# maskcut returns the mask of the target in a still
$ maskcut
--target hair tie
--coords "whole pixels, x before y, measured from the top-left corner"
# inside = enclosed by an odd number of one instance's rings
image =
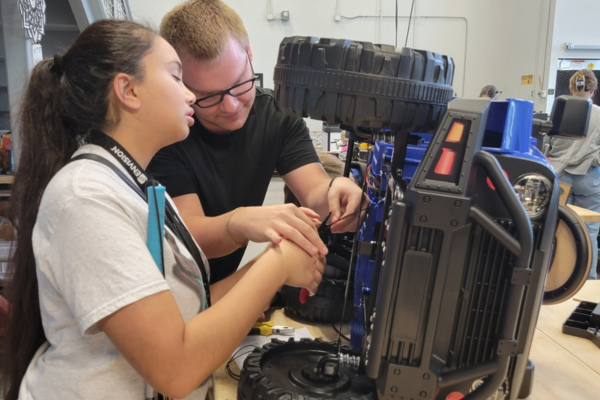
[[[55,55],[54,53],[53,64],[51,68],[51,71],[55,73],[61,78],[65,71],[64,60],[63,56],[60,54],[56,53]]]
[[[576,79],[576,87],[585,87],[585,76],[582,75]],[[578,79],[581,78],[581,80]]]

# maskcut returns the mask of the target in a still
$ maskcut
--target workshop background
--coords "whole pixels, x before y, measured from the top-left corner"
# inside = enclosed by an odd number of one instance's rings
[[[550,93],[555,87],[559,59],[600,59],[600,34],[591,23],[584,23],[588,15],[600,15],[600,0],[414,0],[393,0],[252,0],[227,0],[229,4],[241,15],[248,31],[253,52],[255,72],[264,73],[264,86],[273,87],[272,77],[280,40],[286,36],[301,35],[361,40],[395,45],[396,7],[398,3],[398,46],[404,46],[407,36],[409,16],[413,9],[407,43],[409,47],[429,50],[452,56],[455,62],[454,90],[458,97],[477,97],[481,88],[492,83],[502,91],[499,99],[510,97],[534,101],[536,112],[549,112],[555,97]],[[129,0],[131,11],[136,18],[158,25],[164,14],[182,1],[174,0]],[[596,50],[567,50],[566,43],[578,45],[598,45]],[[310,129],[320,129],[321,121],[309,121]],[[289,21],[280,20],[282,11],[288,11]]]
[[[556,94],[564,94],[565,84],[573,72],[581,68],[590,68],[600,75],[600,35],[588,16],[600,15],[600,0],[283,0],[226,0],[241,16],[248,31],[254,56],[254,71],[263,74],[263,86],[273,88],[273,72],[281,39],[287,36],[300,35],[360,40],[429,50],[452,56],[455,62],[454,91],[458,97],[477,97],[483,85],[493,84],[502,92],[498,99],[515,98],[531,100],[537,113],[549,113]],[[17,0],[0,0],[0,133],[12,132],[12,146],[14,162],[1,168],[6,175],[0,175],[0,201],[10,195],[10,176],[19,161],[19,139],[16,115],[22,90],[34,63],[29,39],[25,38]],[[65,51],[80,31],[95,20],[104,16],[135,19],[158,26],[163,16],[182,0],[45,0],[45,32],[40,43],[43,57],[52,57],[54,53]],[[321,121],[306,119],[317,150],[336,150],[340,133],[324,134]],[[274,179],[273,198],[267,196],[266,203],[279,204],[281,182]],[[0,278],[4,263],[0,262]]]

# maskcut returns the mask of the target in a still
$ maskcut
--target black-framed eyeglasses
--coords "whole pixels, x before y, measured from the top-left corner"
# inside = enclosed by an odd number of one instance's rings
[[[253,65],[247,52],[248,61],[251,68],[252,76],[250,79],[235,85],[226,90],[218,92],[202,98],[196,100],[194,104],[201,108],[209,108],[215,106],[219,104],[223,101],[225,94],[233,97],[237,97],[249,92],[254,86],[254,82],[260,79],[259,76],[254,74]]]

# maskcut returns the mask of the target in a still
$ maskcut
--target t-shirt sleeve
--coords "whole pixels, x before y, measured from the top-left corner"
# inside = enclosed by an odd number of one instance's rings
[[[178,144],[173,144],[162,149],[157,153],[151,161],[147,169],[151,173],[153,177],[166,187],[167,192],[172,198],[189,194],[196,193],[193,176],[189,169],[186,165],[184,155]]]
[[[279,174],[284,175],[298,168],[311,163],[320,162],[310,137],[309,132],[304,120],[302,118],[285,115],[281,125],[282,133],[285,137],[280,154],[278,158],[276,167]]]
[[[48,275],[70,309],[82,334],[88,335],[98,333],[97,322],[126,306],[158,292],[169,290],[169,286],[158,269],[146,246],[145,227],[141,226],[142,222],[116,201],[112,201],[110,195],[102,198],[76,198],[63,208],[54,226],[49,245],[39,264],[41,272]]]

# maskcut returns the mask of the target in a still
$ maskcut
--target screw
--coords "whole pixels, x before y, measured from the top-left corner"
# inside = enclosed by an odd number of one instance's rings
[[[396,393],[398,390],[399,389],[395,386],[392,386],[391,388],[391,392]]]
[[[427,373],[426,373],[423,375],[423,379],[428,380],[430,379],[430,375]]]
[[[422,222],[426,222],[427,221],[427,217],[423,215],[423,216],[420,217],[420,221]]]
[[[460,200],[456,200],[454,203],[455,206],[457,207],[461,207],[462,204]]]
[[[396,375],[400,375],[401,373],[402,372],[398,369],[394,369],[394,374]]]
[[[428,196],[425,196],[423,199],[423,200],[425,203],[429,203],[431,200],[432,199]]]
[[[424,398],[427,397],[427,393],[425,391],[421,391],[420,394],[420,396]]]
[[[451,224],[452,227],[456,227],[458,224],[458,223],[456,220],[452,220],[450,224]]]

